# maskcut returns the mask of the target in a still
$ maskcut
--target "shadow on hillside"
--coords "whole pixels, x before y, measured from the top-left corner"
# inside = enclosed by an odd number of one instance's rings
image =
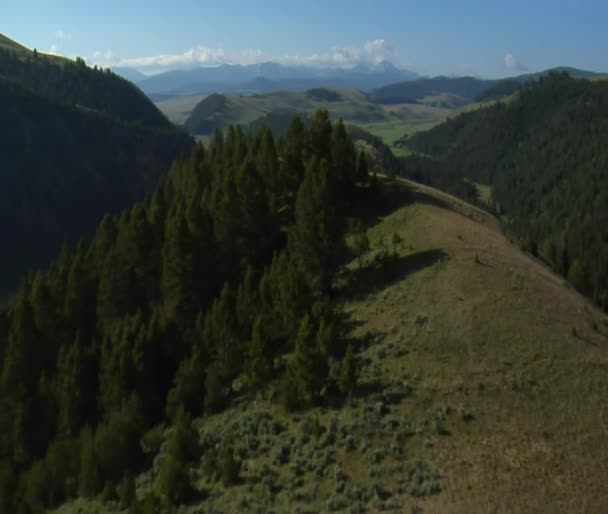
[[[401,280],[410,274],[434,265],[448,257],[447,253],[440,249],[433,249],[418,252],[404,256],[400,256],[392,254],[380,259],[376,258],[366,266],[359,269],[351,270],[346,278],[345,285],[340,293],[351,298],[361,299],[390,285]]]
[[[395,180],[383,180],[381,186],[381,192],[378,197],[370,204],[362,204],[355,208],[355,213],[364,223],[368,227],[376,224],[383,218],[403,207],[416,203],[431,205],[458,213],[463,214],[452,203],[448,201],[416,189],[416,187],[409,184]]]
[[[410,189],[410,197],[412,203],[418,203],[425,204],[448,210],[458,213],[462,214],[451,202],[442,199],[436,196],[433,196],[419,190],[414,190]]]

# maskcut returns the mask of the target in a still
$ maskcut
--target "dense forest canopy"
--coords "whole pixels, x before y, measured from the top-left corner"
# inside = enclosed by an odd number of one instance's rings
[[[0,322],[0,459],[0,495],[7,511],[31,512],[58,504],[70,496],[100,494],[105,484],[123,484],[147,462],[139,441],[146,429],[168,418],[178,427],[187,426],[187,416],[222,410],[231,396],[256,393],[268,380],[280,378],[283,403],[289,409],[320,403],[330,390],[347,392],[356,378],[353,355],[341,342],[340,317],[332,300],[333,276],[343,257],[347,216],[367,201],[376,189],[368,183],[365,157],[358,156],[342,122],[331,124],[327,111],[319,111],[308,128],[296,117],[278,143],[267,128],[250,137],[232,126],[225,135],[217,131],[209,147],[199,144],[190,158],[177,161],[151,197],[116,216],[105,216],[90,244],[64,250],[47,271],[33,274],[19,291],[14,307]],[[165,473],[176,473],[186,457],[180,452],[179,462],[170,461]],[[234,386],[243,377],[246,387]]]
[[[106,212],[115,213],[150,193],[175,158],[189,153],[193,143],[189,137],[173,128],[144,95],[127,82],[113,75],[62,59],[52,60],[42,57],[28,57],[0,50],[0,109],[3,115],[1,133],[3,145],[0,160],[0,226],[8,251],[0,255],[0,296],[15,289],[26,272],[46,265],[64,241],[74,242],[83,237],[88,237]]]
[[[411,176],[444,187],[469,198],[475,190],[465,179],[492,186],[495,208],[503,217],[507,230],[520,240],[524,246],[570,280],[575,287],[608,310],[608,82],[574,79],[563,73],[554,73],[528,84],[520,90],[513,101],[462,114],[426,132],[415,135],[408,142],[409,147],[433,159],[413,157],[405,164]]]

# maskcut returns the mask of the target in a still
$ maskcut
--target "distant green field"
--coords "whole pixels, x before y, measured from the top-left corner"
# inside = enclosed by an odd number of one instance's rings
[[[484,205],[491,206],[493,199],[493,194],[492,187],[472,180],[467,179],[466,182],[470,183],[476,188],[479,199]]]
[[[223,106],[216,111],[205,114],[206,127],[222,127],[232,124],[247,125],[273,112],[284,111],[310,115],[320,108],[327,108],[334,119],[342,118],[345,123],[358,125],[380,138],[398,155],[406,155],[407,149],[395,146],[395,142],[402,137],[422,130],[426,130],[445,119],[448,115],[458,111],[445,107],[438,107],[439,99],[431,99],[427,102],[418,104],[379,105],[373,102],[362,92],[351,90],[328,90],[324,89],[305,92],[277,92],[253,95],[225,95],[226,100]],[[173,123],[185,124],[192,112],[205,97],[204,95],[177,97],[155,103],[160,109]],[[194,134],[203,139],[206,134]],[[324,96],[329,97],[329,101],[325,100]]]

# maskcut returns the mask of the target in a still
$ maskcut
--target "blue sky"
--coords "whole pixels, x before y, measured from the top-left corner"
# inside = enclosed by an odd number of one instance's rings
[[[178,67],[227,62],[249,63],[270,60],[294,64],[351,66],[359,62],[387,59],[425,75],[460,74],[495,77],[565,65],[600,71],[608,71],[608,0],[512,0],[507,2],[466,0],[408,0],[346,1],[340,0],[266,1],[223,0],[219,1],[191,0],[0,0],[0,31],[30,47],[74,57],[78,55],[102,65],[136,67],[146,72]]]

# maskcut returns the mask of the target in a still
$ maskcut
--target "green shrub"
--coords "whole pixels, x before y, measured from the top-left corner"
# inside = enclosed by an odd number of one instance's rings
[[[229,486],[237,483],[241,467],[241,462],[236,459],[234,455],[234,447],[230,444],[225,444],[222,449],[220,462],[221,466],[221,479],[224,486]]]

